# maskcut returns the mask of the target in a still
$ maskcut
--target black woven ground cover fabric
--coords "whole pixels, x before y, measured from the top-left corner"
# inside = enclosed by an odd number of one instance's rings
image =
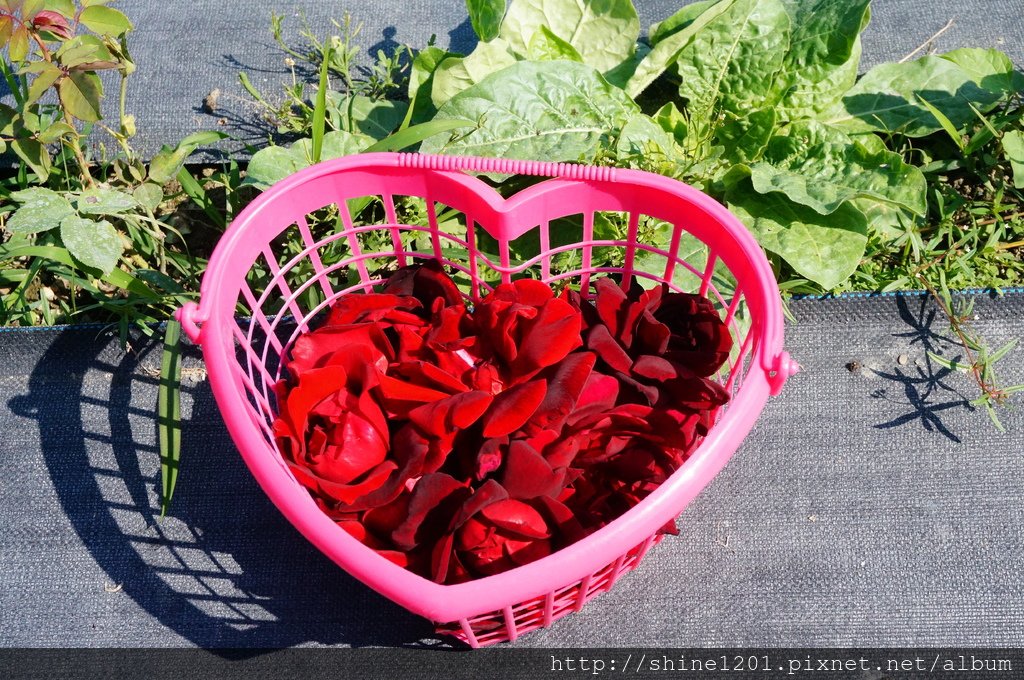
[[[681,534],[654,548],[640,567],[578,613],[514,643],[523,646],[720,646],[1023,645],[1024,641],[1024,418],[1019,410],[1003,411],[1004,434],[966,403],[974,394],[968,381],[927,359],[927,350],[955,356],[942,316],[926,297],[793,301],[797,322],[787,328],[787,347],[804,368],[768,406],[754,430],[723,472],[681,516]],[[159,462],[154,421],[160,348],[141,344],[125,355],[114,338],[93,328],[0,332],[0,646],[170,646],[249,647],[407,645],[431,639],[431,626],[362,586],[323,557],[288,525],[251,479],[223,427],[197,354],[189,355],[184,370],[182,472],[170,517],[157,522]],[[994,344],[1023,335],[1024,294],[978,299],[976,327]],[[1024,352],[1018,349],[999,364],[1007,382],[1024,382]]]
[[[264,144],[272,130],[260,120],[259,111],[239,84],[238,73],[244,70],[259,89],[272,98],[283,99],[282,86],[291,83],[291,70],[285,66],[285,53],[274,43],[270,31],[271,13],[284,15],[284,39],[295,48],[302,45],[303,16],[313,32],[321,36],[340,33],[330,19],[341,20],[347,11],[363,28],[357,40],[362,64],[379,49],[390,50],[403,43],[421,49],[434,34],[438,45],[465,53],[471,51],[476,41],[462,0],[352,0],[342,3],[325,0],[276,0],[272,3],[241,0],[201,0],[185,3],[144,0],[122,0],[117,5],[133,20],[136,29],[131,36],[132,54],[139,67],[130,80],[129,111],[137,116],[139,134],[134,143],[145,157],[197,130],[218,129],[231,134],[235,141],[223,144],[223,149],[238,151],[245,143]],[[918,48],[952,19],[954,23],[931,46],[943,52],[964,46],[1001,48],[1019,65],[1024,64],[1024,0],[874,0],[872,22],[864,36],[863,68],[901,58]],[[670,15],[689,0],[634,0],[644,28]],[[214,89],[219,90],[218,107],[212,114],[204,112],[203,99]],[[116,96],[106,102],[108,116],[116,113]],[[197,156],[197,160],[215,160],[217,155],[208,153]]]

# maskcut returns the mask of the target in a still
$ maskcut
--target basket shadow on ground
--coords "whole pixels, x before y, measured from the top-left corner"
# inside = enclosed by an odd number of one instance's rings
[[[160,347],[153,342],[133,356],[123,354],[115,341],[94,341],[94,334],[69,329],[55,339],[31,375],[29,393],[10,400],[12,411],[38,420],[43,457],[61,506],[85,546],[107,577],[154,619],[192,644],[209,648],[280,648],[306,644],[365,646],[449,647],[434,637],[431,625],[360,584],[312,547],[276,510],[249,474],[226,431],[206,381],[188,380],[204,369],[191,348],[184,362],[182,453],[181,473],[169,516],[161,521],[156,490],[160,472],[154,413],[158,382],[152,367],[159,366]],[[157,636],[128,642],[140,646],[182,643]]]
[[[939,414],[945,411],[959,408],[974,409],[969,400],[950,380],[956,377],[953,370],[940,365],[929,356],[929,352],[958,359],[955,340],[936,329],[944,327],[945,319],[929,296],[918,297],[898,296],[896,302],[900,318],[910,329],[893,335],[898,338],[905,338],[908,345],[925,350],[923,361],[907,366],[897,366],[889,371],[871,369],[876,376],[897,384],[902,388],[902,398],[893,396],[885,386],[870,393],[872,398],[886,400],[903,412],[888,421],[874,425],[878,429],[890,429],[919,423],[927,432],[938,432],[952,442],[961,443],[960,437],[947,426]]]

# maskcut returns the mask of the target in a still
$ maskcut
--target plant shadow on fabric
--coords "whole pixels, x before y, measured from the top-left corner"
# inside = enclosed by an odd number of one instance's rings
[[[956,346],[953,340],[935,331],[932,327],[939,313],[929,298],[922,296],[918,308],[914,311],[912,299],[901,295],[896,301],[901,319],[910,326],[911,330],[893,336],[907,339],[910,346],[919,345],[925,352],[922,364],[904,367],[897,366],[889,372],[872,369],[873,373],[879,377],[902,385],[905,399],[900,399],[889,396],[887,388],[879,388],[870,394],[873,398],[886,400],[894,404],[909,406],[910,410],[886,422],[875,425],[876,429],[892,429],[919,421],[921,426],[928,432],[937,432],[953,442],[961,443],[961,439],[944,423],[939,414],[950,409],[959,408],[974,410],[968,398],[945,380],[955,372],[937,364],[928,356],[928,352],[943,353]]]
[[[153,413],[158,383],[159,345],[152,343],[136,354],[123,355],[115,342],[94,341],[94,331],[68,330],[55,340],[30,377],[30,393],[10,399],[12,411],[39,421],[42,453],[63,510],[88,551],[111,580],[158,622],[195,645],[210,648],[280,648],[306,644],[381,645],[422,647],[438,644],[429,623],[409,613],[357,582],[319,553],[279,514],[255,483],[227,435],[195,352],[187,353],[183,369],[182,456],[186,460],[168,516],[159,521],[159,462]],[[152,637],[138,643],[152,646]]]

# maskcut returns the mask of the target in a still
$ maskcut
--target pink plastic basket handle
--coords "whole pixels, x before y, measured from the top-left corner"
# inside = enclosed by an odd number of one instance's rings
[[[413,153],[400,153],[398,157],[399,166],[440,171],[462,171],[554,177],[576,180],[614,181],[618,172],[612,167],[602,167],[574,164],[486,157],[433,155],[424,155]]]

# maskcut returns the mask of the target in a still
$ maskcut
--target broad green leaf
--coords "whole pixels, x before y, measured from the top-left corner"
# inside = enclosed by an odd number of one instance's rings
[[[480,41],[487,42],[497,37],[506,9],[506,0],[466,0],[467,9],[472,26]]]
[[[903,206],[917,214],[924,214],[926,210],[926,180],[919,169],[905,163],[899,155],[888,151],[874,154],[839,130],[814,121],[798,121],[787,126],[769,141],[762,160],[750,166],[753,188],[760,193],[781,192],[794,202],[808,206],[822,214],[832,213],[847,201],[859,197],[870,197]]]
[[[884,241],[890,241],[906,234],[909,226],[914,224],[915,218],[909,211],[899,206],[877,200],[873,198],[859,198],[849,202],[865,215],[869,229],[876,234]]]
[[[163,201],[164,196],[162,187],[153,183],[148,182],[137,187],[133,192],[133,196],[138,203],[152,212],[156,210]]]
[[[7,45],[12,35],[14,28],[13,21],[10,15],[4,14],[0,16],[0,46]]]
[[[48,151],[44,145],[35,139],[24,137],[19,137],[10,142],[10,147],[20,159],[24,161],[36,174],[40,182],[45,181],[49,176],[51,169],[51,160]]]
[[[30,47],[29,37],[29,33],[25,25],[22,24],[13,29],[8,46],[8,55],[12,63],[17,63],[22,61],[28,56]]]
[[[650,53],[651,49],[646,43],[637,43],[636,48],[632,54],[618,65],[609,70],[604,73],[605,79],[610,83],[620,88],[625,89],[629,81],[634,75],[639,67]]]
[[[671,135],[676,142],[680,144],[686,139],[688,132],[688,122],[684,115],[681,113],[673,102],[667,102],[653,115],[653,119],[659,124],[661,128]]]
[[[96,221],[73,215],[63,219],[60,225],[61,240],[71,255],[84,264],[99,269],[105,276],[114,269],[123,251],[123,245],[117,230],[107,221]]]
[[[58,227],[63,219],[74,213],[74,209],[65,197],[51,190],[39,187],[35,187],[13,193],[10,197],[23,204],[8,218],[6,226],[7,231],[13,234],[23,234],[34,233],[48,230]]]
[[[410,117],[410,122],[415,123],[430,120],[436,112],[436,108],[433,103],[432,92],[435,71],[444,60],[451,58],[462,58],[462,55],[448,52],[440,48],[431,46],[419,51],[413,60],[410,70],[408,89],[408,98],[413,107]]]
[[[131,30],[133,26],[126,16],[118,10],[111,8],[98,5],[85,8],[80,15],[80,22],[96,33],[103,35],[118,36]]]
[[[160,185],[165,184],[178,175],[186,160],[198,147],[212,144],[226,137],[226,134],[218,131],[201,131],[191,134],[182,139],[173,150],[165,145],[151,160],[149,168],[149,179]]]
[[[748,115],[728,119],[716,129],[715,141],[723,147],[723,156],[732,163],[751,163],[759,159],[775,131],[777,119],[776,111],[772,108],[751,111]]]
[[[689,102],[688,107],[691,119],[706,125],[720,112],[744,113],[763,104],[771,91],[773,80],[781,68],[789,46],[790,34],[790,19],[780,0],[738,0],[729,10],[706,25],[677,55],[676,66],[680,79],[679,94]],[[697,20],[690,27],[697,25]]]
[[[98,64],[102,65],[111,64],[117,65],[114,56],[101,39],[93,35],[85,34],[76,37],[67,42],[57,51],[56,56],[58,60],[64,67],[73,68],[89,65]]]
[[[504,40],[499,38],[486,43],[479,43],[472,53],[464,58],[454,57],[443,60],[434,71],[431,97],[434,107],[439,108],[457,94],[481,81],[488,76],[506,67],[516,63],[518,59]]]
[[[1001,140],[1003,151],[1003,155],[1010,164],[1013,174],[1014,186],[1019,189],[1024,187],[1024,133],[1020,130],[1013,130],[1005,133]]]
[[[83,215],[116,215],[133,210],[138,204],[132,195],[112,189],[99,187],[84,190],[80,195],[77,204],[78,212]]]
[[[251,158],[244,183],[266,188],[293,173],[310,166],[313,162],[311,139],[301,139],[288,147],[272,146],[257,151]],[[321,160],[328,160],[358,153],[367,148],[374,140],[368,136],[340,131],[334,131],[324,134]]]
[[[561,59],[582,62],[582,58],[578,51],[569,43],[556,35],[546,26],[542,25],[534,34],[530,41],[527,52],[527,58],[534,61],[555,60]]]
[[[51,63],[43,62],[47,66],[36,77],[32,82],[29,88],[27,104],[35,103],[63,74],[60,68]]]
[[[705,11],[714,5],[718,0],[701,0],[684,6],[674,14],[659,22],[652,25],[648,32],[648,40],[652,46],[691,24]]]
[[[727,198],[729,208],[755,235],[762,247],[781,256],[798,274],[819,284],[827,290],[837,286],[848,278],[856,269],[863,255],[867,242],[867,220],[861,212],[849,204],[844,204],[830,215],[823,216],[808,208],[793,203],[780,194],[759,195],[746,188],[731,192]]]
[[[620,161],[634,159],[638,157],[645,158],[655,156],[665,157],[675,155],[677,148],[674,138],[650,117],[641,112],[630,117],[622,127],[616,145],[616,154]]]
[[[783,0],[792,22],[791,46],[775,79],[773,90],[778,99],[777,112],[782,120],[792,120],[805,117],[814,117],[835,105],[854,84],[858,73],[861,51],[859,35],[868,23],[870,0]]]
[[[268,187],[289,175],[308,166],[310,162],[306,159],[305,154],[299,155],[292,153],[291,149],[281,146],[269,146],[258,151],[251,157],[248,167],[245,183],[255,185],[261,188]]]
[[[50,124],[46,129],[40,132],[37,139],[43,144],[50,144],[55,142],[65,135],[70,135],[76,132],[75,128],[64,122],[59,121]]]
[[[950,60],[934,56],[927,56],[910,62],[882,64],[871,69],[843,97],[841,102],[821,116],[823,120],[851,132],[865,132],[869,131],[896,132],[913,137],[924,136],[940,130],[942,126],[921,102],[923,98],[941,112],[959,129],[976,119],[971,104],[985,111],[998,101],[1000,96],[979,87],[968,72]]]
[[[72,71],[68,76],[62,79],[58,86],[59,98],[66,111],[76,118],[86,122],[95,122],[101,119],[100,102],[102,98],[102,85],[98,74],[78,71]]]
[[[638,106],[621,90],[607,83],[595,69],[584,64],[566,61],[524,62],[515,64],[455,96],[438,111],[437,119],[461,119],[477,121],[477,128],[452,141],[447,133],[426,139],[421,147],[421,152],[479,155],[521,159],[542,159],[550,161],[592,160],[600,148],[610,142],[631,115],[639,112]]]
[[[639,19],[631,0],[514,0],[500,28],[499,37],[505,39],[513,51],[521,55],[527,54],[529,44],[541,26],[547,26],[553,34],[572,45],[585,63],[603,72],[612,69],[632,54],[640,31]]]
[[[26,21],[30,21],[41,11],[45,8],[45,0],[22,0],[21,5],[21,12],[22,18]]]
[[[1024,75],[1014,67],[1013,63],[1005,53],[995,49],[971,48],[961,48],[938,56],[957,65],[967,73],[975,84],[990,92],[1002,95],[1008,95],[1018,93],[1024,90]]]
[[[375,100],[363,95],[354,95],[335,92],[327,92],[327,112],[334,129],[364,134],[379,140],[391,134],[402,122],[406,114],[408,106],[406,102],[390,100]]]
[[[673,64],[680,53],[691,45],[704,28],[733,8],[737,4],[737,0],[721,0],[695,18],[683,28],[660,40],[643,59],[625,85],[626,92],[634,98],[638,96]]]
[[[45,5],[46,9],[57,12],[66,18],[73,18],[76,11],[74,0],[46,0]]]

